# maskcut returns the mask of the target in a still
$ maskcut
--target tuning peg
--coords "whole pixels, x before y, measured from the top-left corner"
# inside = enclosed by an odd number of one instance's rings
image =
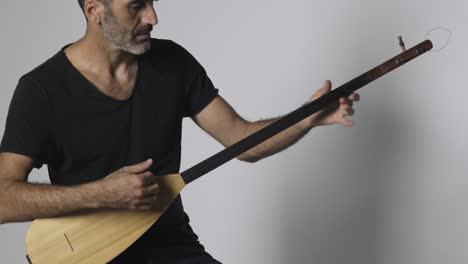
[[[399,44],[403,52],[407,51],[406,50],[405,45],[403,41],[402,36],[400,36],[398,37],[399,41]]]

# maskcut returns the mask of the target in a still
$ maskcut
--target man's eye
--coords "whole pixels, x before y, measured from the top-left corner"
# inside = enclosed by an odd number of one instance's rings
[[[131,7],[135,9],[138,9],[144,6],[144,3],[140,2],[135,2],[131,4]]]

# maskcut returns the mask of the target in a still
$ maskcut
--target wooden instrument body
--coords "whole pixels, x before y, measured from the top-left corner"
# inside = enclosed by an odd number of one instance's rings
[[[153,225],[176,198],[184,187],[185,183],[180,174],[171,174],[160,177],[159,183],[161,187],[156,208],[152,211],[142,211],[120,210],[115,209],[95,210],[54,218],[38,219],[34,220],[28,230],[26,237],[26,244],[30,261],[34,264],[60,264],[64,263],[71,264],[102,264],[108,262],[117,256],[131,245]]]

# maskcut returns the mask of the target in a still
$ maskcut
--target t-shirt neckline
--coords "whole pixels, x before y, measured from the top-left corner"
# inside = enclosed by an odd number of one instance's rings
[[[129,98],[122,100],[116,99],[105,94],[97,88],[95,84],[94,84],[75,67],[69,59],[65,53],[64,49],[73,44],[69,43],[64,46],[60,49],[59,54],[63,59],[66,64],[79,78],[85,82],[92,92],[96,94],[100,97],[108,101],[116,103],[124,103],[128,102],[132,100],[138,88],[140,80],[140,76],[142,72],[141,69],[142,64],[141,61],[141,56],[137,55],[137,75],[134,86],[133,90]]]

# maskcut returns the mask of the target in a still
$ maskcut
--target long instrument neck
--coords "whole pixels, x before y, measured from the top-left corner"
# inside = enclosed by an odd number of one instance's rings
[[[219,152],[181,173],[182,177],[187,184],[195,180],[261,143],[304,119],[322,109],[329,104],[337,100],[341,97],[347,97],[355,91],[415,58],[430,50],[433,46],[430,40],[427,40],[392,58],[335,89],[329,93],[299,108],[267,126]]]

